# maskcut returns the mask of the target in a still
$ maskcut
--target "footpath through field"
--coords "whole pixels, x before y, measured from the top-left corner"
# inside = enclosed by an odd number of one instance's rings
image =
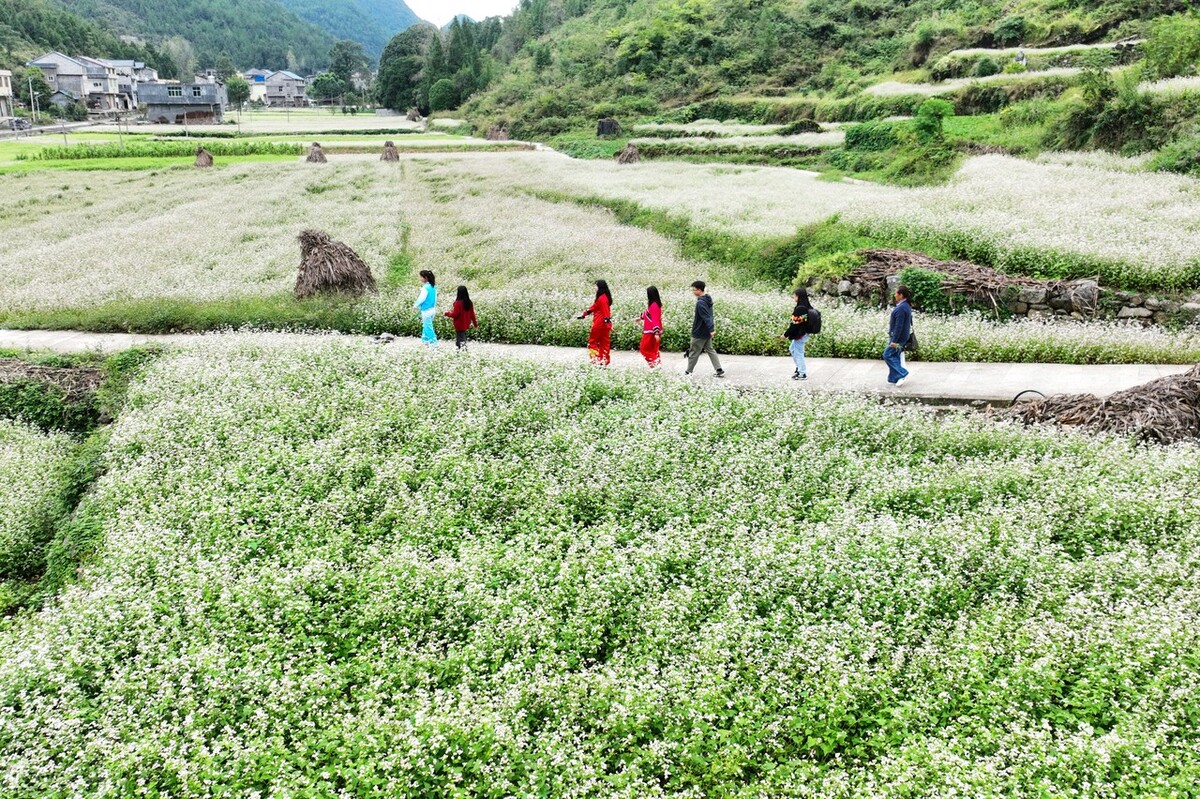
[[[793,364],[788,356],[719,356],[728,376],[722,380],[714,379],[707,356],[699,362],[694,378],[698,383],[743,388],[787,388],[798,390],[849,391],[881,394],[934,403],[1010,403],[1018,393],[1031,389],[1047,395],[1057,393],[1090,393],[1103,396],[1171,374],[1187,371],[1190,365],[1078,365],[951,362],[947,363],[917,362],[910,364],[911,377],[901,389],[887,385],[883,360],[808,358],[809,380],[792,381]],[[159,335],[99,334],[70,331],[21,331],[0,329],[0,350],[48,350],[60,353],[111,352],[145,344],[182,345],[202,340],[200,335]],[[547,346],[471,343],[471,351],[496,356],[567,365],[587,362],[584,349]],[[646,370],[646,364],[637,352],[613,351],[613,368]],[[663,353],[663,372],[682,378],[684,359],[680,353]],[[399,338],[380,347],[414,349],[423,346],[416,338]],[[448,356],[455,354],[453,341],[442,341],[437,348]]]

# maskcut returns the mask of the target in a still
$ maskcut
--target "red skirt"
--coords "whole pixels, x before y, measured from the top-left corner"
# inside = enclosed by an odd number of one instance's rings
[[[611,328],[607,326],[594,326],[591,330],[588,342],[588,353],[590,361],[594,364],[608,366],[611,360]]]
[[[645,333],[642,338],[640,343],[639,350],[651,369],[656,368],[661,364],[660,351],[660,342],[657,336],[651,333]]]

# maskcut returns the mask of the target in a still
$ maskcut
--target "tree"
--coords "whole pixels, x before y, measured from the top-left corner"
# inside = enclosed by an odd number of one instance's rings
[[[164,54],[174,62],[179,80],[190,83],[195,74],[197,61],[194,48],[188,40],[178,35],[167,39],[163,42],[161,48]]]
[[[453,81],[444,77],[435,83],[429,90],[429,106],[432,111],[440,111],[455,108],[458,104],[457,92]]]
[[[330,66],[328,71],[336,76],[345,86],[351,85],[353,74],[359,71],[369,71],[371,62],[363,47],[360,43],[348,40],[343,40],[335,43],[329,53]]]
[[[219,81],[226,83],[231,76],[237,74],[237,69],[228,53],[222,52],[217,58],[214,66]]]
[[[347,85],[331,72],[324,72],[314,78],[309,87],[309,94],[319,99],[328,100],[341,96],[345,91]]]
[[[240,75],[234,74],[227,79],[225,86],[229,102],[231,106],[240,110],[243,104],[249,99],[250,93],[250,84]]]
[[[17,84],[18,99],[28,108],[32,110],[30,90],[32,85],[32,97],[36,98],[37,108],[42,111],[48,109],[53,91],[44,76],[41,70],[35,67],[29,67],[17,73],[13,78],[13,82]]]
[[[376,99],[381,106],[404,112],[410,107],[426,105],[419,99],[418,87],[426,64],[426,59],[432,40],[439,35],[435,26],[420,23],[393,37],[384,50],[380,60],[380,66],[376,81]]]
[[[954,105],[946,100],[932,98],[923,102],[918,109],[913,125],[918,139],[922,144],[939,143],[943,140],[943,122],[945,118],[954,115]]]

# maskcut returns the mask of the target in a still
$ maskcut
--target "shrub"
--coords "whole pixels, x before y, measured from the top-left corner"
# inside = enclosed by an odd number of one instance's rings
[[[948,312],[953,310],[952,302],[942,287],[942,282],[946,276],[940,273],[916,267],[909,267],[900,271],[898,275],[900,282],[912,291],[912,299],[914,307],[925,311]]]
[[[922,103],[913,122],[913,127],[918,140],[924,144],[943,141],[943,122],[946,117],[953,115],[954,107],[949,101],[933,98]]]
[[[1200,61],[1200,17],[1193,15],[1178,14],[1173,16],[1160,19],[1150,25],[1147,38],[1143,45],[1144,61],[1149,77],[1162,79],[1179,75],[1194,74]]]
[[[872,121],[850,126],[846,129],[845,142],[845,149],[872,152],[879,152],[887,150],[897,145],[899,141],[898,132],[899,123]]]
[[[1200,177],[1200,136],[1192,136],[1172,143],[1161,150],[1151,161],[1149,165],[1152,170],[1171,172],[1188,175],[1195,177]]]
[[[1013,16],[1002,19],[997,25],[993,32],[993,38],[996,44],[1002,46],[1020,43],[1026,35],[1027,23],[1023,16]]]
[[[446,77],[435,82],[429,91],[429,102],[431,110],[435,112],[455,108],[458,104],[458,97],[457,90],[453,81]]]
[[[976,63],[972,73],[976,77],[986,77],[1000,73],[1000,68],[996,61],[989,57],[985,56]]]

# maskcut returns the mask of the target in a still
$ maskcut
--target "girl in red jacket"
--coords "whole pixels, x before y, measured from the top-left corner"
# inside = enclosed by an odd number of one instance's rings
[[[647,309],[641,314],[640,319],[643,325],[643,334],[639,349],[651,369],[657,368],[661,364],[660,349],[663,331],[662,320],[662,308],[659,290],[654,286],[649,286],[647,290]]]
[[[456,332],[456,345],[459,351],[467,351],[467,331],[472,327],[478,327],[477,319],[473,308],[473,304],[465,285],[459,285],[456,291],[456,298],[451,310],[444,315],[452,319],[453,325]]]
[[[589,308],[582,312],[578,318],[582,319],[590,315],[594,318],[588,342],[588,355],[593,364],[609,366],[611,358],[611,331],[612,327],[611,314],[613,300],[611,292],[605,280],[596,280],[596,298]]]

